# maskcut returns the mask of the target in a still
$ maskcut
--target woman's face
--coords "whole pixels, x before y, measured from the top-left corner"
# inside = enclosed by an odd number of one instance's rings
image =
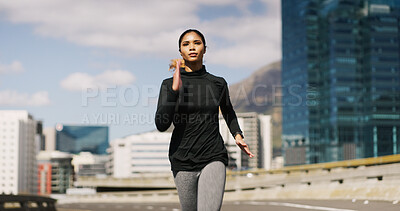
[[[205,53],[205,47],[200,36],[197,33],[193,32],[188,32],[190,33],[185,34],[180,45],[180,52],[183,59],[188,62],[202,62],[204,53]]]

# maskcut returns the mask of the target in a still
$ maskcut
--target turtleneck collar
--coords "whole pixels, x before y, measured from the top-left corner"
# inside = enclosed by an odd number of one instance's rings
[[[184,67],[183,69],[182,67],[180,70],[181,75],[190,76],[201,76],[207,73],[205,66],[204,64],[201,69],[196,71],[190,72],[185,71]]]

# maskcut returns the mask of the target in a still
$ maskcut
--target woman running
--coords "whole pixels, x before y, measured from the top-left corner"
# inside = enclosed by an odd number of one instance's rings
[[[173,77],[164,80],[161,86],[155,120],[157,129],[162,132],[168,129],[173,122],[174,128],[171,139],[169,151],[169,159],[180,201],[182,211],[220,211],[223,199],[228,161],[228,154],[219,131],[219,112],[220,110],[237,144],[250,158],[254,156],[245,142],[229,97],[227,82],[221,77],[214,76],[208,72],[203,64],[203,56],[206,51],[206,42],[202,33],[194,29],[189,29],[182,33],[179,39],[179,51],[182,58],[174,60],[170,67],[175,69]]]

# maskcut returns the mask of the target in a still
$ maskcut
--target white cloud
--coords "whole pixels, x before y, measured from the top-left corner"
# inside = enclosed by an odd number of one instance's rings
[[[221,37],[225,42],[221,44],[217,42],[211,44],[213,49],[207,52],[207,62],[222,64],[233,67],[237,66],[258,67],[275,61],[281,58],[281,45],[280,38],[281,30],[280,21],[266,18],[263,16],[258,17],[251,17],[238,19],[234,18],[226,18],[215,21],[209,24],[205,22],[204,27],[207,32],[215,37]]]
[[[10,64],[1,64],[0,62],[0,74],[19,73],[24,71],[23,65],[18,61],[14,61]]]
[[[0,91],[0,105],[5,106],[45,106],[50,104],[51,102],[49,98],[48,93],[47,91],[40,91],[32,94],[24,93],[19,93],[18,91],[12,90],[4,90]]]
[[[132,83],[135,79],[134,75],[128,71],[122,70],[109,70],[97,75],[90,75],[86,73],[77,72],[70,75],[66,78],[60,82],[61,87],[67,90],[72,91],[81,91],[89,88],[94,89],[104,89],[108,87],[123,85],[128,85]]]
[[[26,23],[34,25],[35,32],[41,35],[60,38],[86,46],[100,47],[124,52],[134,56],[140,55],[155,56],[166,58],[177,56],[177,40],[181,32],[187,28],[198,28],[204,32],[209,45],[208,62],[232,66],[258,67],[281,57],[280,44],[280,0],[262,0],[267,9],[267,13],[260,15],[251,14],[247,8],[249,4],[242,0],[198,0],[192,1],[172,0],[168,1],[162,0],[143,1],[123,0],[118,1],[98,0],[75,1],[63,0],[40,0],[34,1],[23,0],[19,1],[0,1],[0,10],[8,20],[14,23]],[[201,5],[212,6],[233,6],[243,13],[240,17],[221,18],[209,21],[201,20],[198,14]],[[221,39],[224,44],[220,44]]]

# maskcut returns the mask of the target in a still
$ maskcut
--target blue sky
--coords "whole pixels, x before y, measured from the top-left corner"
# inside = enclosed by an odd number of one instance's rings
[[[148,131],[155,129],[153,121],[159,89],[162,80],[172,75],[168,70],[169,59],[178,58],[177,39],[186,28],[196,28],[203,32],[206,38],[208,48],[205,57],[205,64],[209,72],[225,78],[229,84],[240,81],[262,66],[281,59],[281,43],[280,0],[224,0],[164,1],[160,0],[142,1],[120,0],[116,1],[96,0],[76,1],[58,0],[16,1],[0,0],[0,109],[27,110],[38,120],[42,120],[45,127],[52,127],[56,124],[106,124],[110,126],[110,140],[132,134]]]

